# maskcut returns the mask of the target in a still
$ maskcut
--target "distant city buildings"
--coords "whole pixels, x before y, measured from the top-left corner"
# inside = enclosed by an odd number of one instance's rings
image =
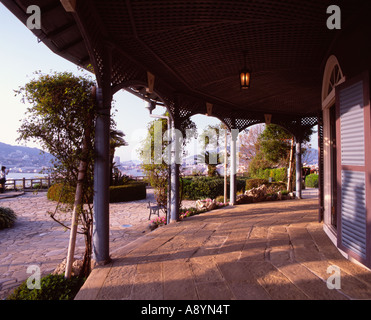
[[[50,154],[42,153],[39,149],[7,145],[3,143],[0,143],[0,165],[6,166],[10,173],[38,173],[51,167],[51,159],[54,159]],[[202,162],[202,157],[194,155],[183,158],[181,169],[182,174],[186,176],[195,175],[207,175],[208,171],[206,164]],[[130,176],[143,176],[144,174],[141,167],[141,163],[139,160],[121,161],[120,156],[115,156],[114,161],[119,170],[124,174]],[[303,160],[303,167],[310,167],[311,172],[318,172],[318,154],[314,153],[307,163]],[[237,171],[238,174],[242,174],[248,172],[248,165],[242,162],[238,164]],[[220,175],[224,176],[224,163],[217,165],[217,170]]]

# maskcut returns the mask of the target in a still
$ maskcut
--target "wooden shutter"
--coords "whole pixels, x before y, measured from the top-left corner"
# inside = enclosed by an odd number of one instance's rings
[[[371,162],[371,140],[369,90],[369,77],[367,72],[360,76],[345,82],[336,88],[336,126],[338,146],[337,151],[337,155],[338,213],[338,246],[350,255],[366,265],[370,266],[370,234],[371,230],[370,225],[370,209],[371,173],[370,168]]]

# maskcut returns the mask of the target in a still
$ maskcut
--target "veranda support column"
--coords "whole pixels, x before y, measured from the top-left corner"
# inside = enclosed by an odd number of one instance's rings
[[[298,199],[302,199],[302,172],[301,153],[301,140],[300,138],[296,138],[296,198]]]
[[[176,129],[176,122],[172,122],[172,131],[171,154],[171,218],[171,222],[177,221],[179,214],[179,174],[180,156],[179,143],[180,143],[179,139],[180,139],[179,135],[180,131]]]
[[[236,202],[236,191],[237,193],[236,179],[237,167],[236,169],[237,161],[237,155],[236,144],[237,138],[239,131],[238,129],[232,129],[231,132],[231,140],[230,153],[231,151],[230,158],[230,204],[235,206]]]
[[[170,214],[171,212],[171,217],[170,222],[174,222],[177,221],[179,214],[179,165],[175,163],[172,163],[171,168],[171,209]]]
[[[110,131],[110,102],[106,101],[99,109],[98,116],[96,120],[95,139],[95,154],[94,177],[94,205],[93,228],[93,258],[97,264],[104,264],[110,261],[109,252],[109,188],[110,176],[109,153]]]
[[[171,202],[172,196],[172,190],[171,192],[172,186],[172,182],[171,184],[172,178],[171,159],[171,148],[168,148],[168,184],[167,203],[167,222],[165,223],[169,224],[171,221],[171,212],[172,200]],[[172,121],[170,117],[168,117],[167,122],[167,132],[168,141],[170,144],[172,135],[171,136]]]

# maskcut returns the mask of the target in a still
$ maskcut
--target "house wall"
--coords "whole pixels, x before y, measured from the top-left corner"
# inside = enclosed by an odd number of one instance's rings
[[[371,70],[371,21],[368,16],[368,12],[359,13],[355,16],[351,24],[342,29],[336,39],[330,46],[325,62],[327,61],[323,70],[323,82],[322,103],[323,125],[324,170],[323,174],[324,180],[324,230],[332,241],[337,245],[339,226],[337,231],[331,225],[331,185],[333,180],[331,175],[330,140],[330,114],[329,109],[335,102],[335,89],[327,96],[327,89],[328,73],[331,72],[331,63],[328,62],[335,57],[341,69],[343,76],[337,85],[339,85],[347,80],[358,76],[366,71]],[[343,251],[339,249],[343,255],[352,260],[352,255],[348,250],[349,255]],[[369,141],[371,140],[370,130],[367,130],[365,139]],[[338,178],[338,189],[342,188]],[[337,135],[337,140],[340,141],[340,136]],[[371,234],[368,234],[368,239],[371,239]],[[368,228],[368,233],[370,233],[370,228]],[[338,215],[340,215],[339,208]]]

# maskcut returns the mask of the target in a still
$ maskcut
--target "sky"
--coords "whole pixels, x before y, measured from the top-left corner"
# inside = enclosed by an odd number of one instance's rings
[[[18,135],[17,130],[20,126],[21,122],[26,116],[27,105],[20,102],[21,96],[15,96],[14,91],[32,79],[35,71],[40,70],[45,73],[68,71],[77,74],[81,74],[74,64],[55,54],[41,42],[39,43],[33,33],[0,3],[0,39],[1,43],[0,58],[0,142],[16,145],[41,148],[37,143],[29,142],[16,142]],[[146,136],[148,123],[154,120],[149,115],[145,102],[141,99],[125,91],[121,90],[114,95],[116,113],[114,118],[117,123],[117,129],[125,133],[125,139],[130,145],[117,149],[115,155],[120,157],[120,161],[138,160],[137,150],[140,143]],[[218,119],[201,115],[191,117],[200,131],[209,124],[216,124],[221,123]],[[166,109],[158,106],[152,114],[162,114]]]
[[[38,70],[47,73],[68,71],[77,74],[82,74],[78,70],[76,65],[55,54],[34,36],[32,32],[0,3],[0,113],[0,142],[15,145],[41,148],[37,143],[29,142],[16,142],[18,135],[17,130],[20,126],[21,122],[26,116],[27,105],[20,102],[21,96],[15,96],[14,91],[25,84],[33,78],[33,73]],[[125,139],[130,145],[117,149],[115,155],[120,157],[120,161],[138,160],[137,149],[147,133],[148,123],[153,120],[149,115],[145,102],[141,99],[123,90],[114,95],[116,113],[114,118],[117,123],[117,129],[125,133]],[[191,117],[200,132],[209,124],[213,125],[221,123],[218,119],[201,115]],[[161,114],[166,110],[158,106],[153,114]],[[312,146],[317,147],[316,135],[313,136]]]

